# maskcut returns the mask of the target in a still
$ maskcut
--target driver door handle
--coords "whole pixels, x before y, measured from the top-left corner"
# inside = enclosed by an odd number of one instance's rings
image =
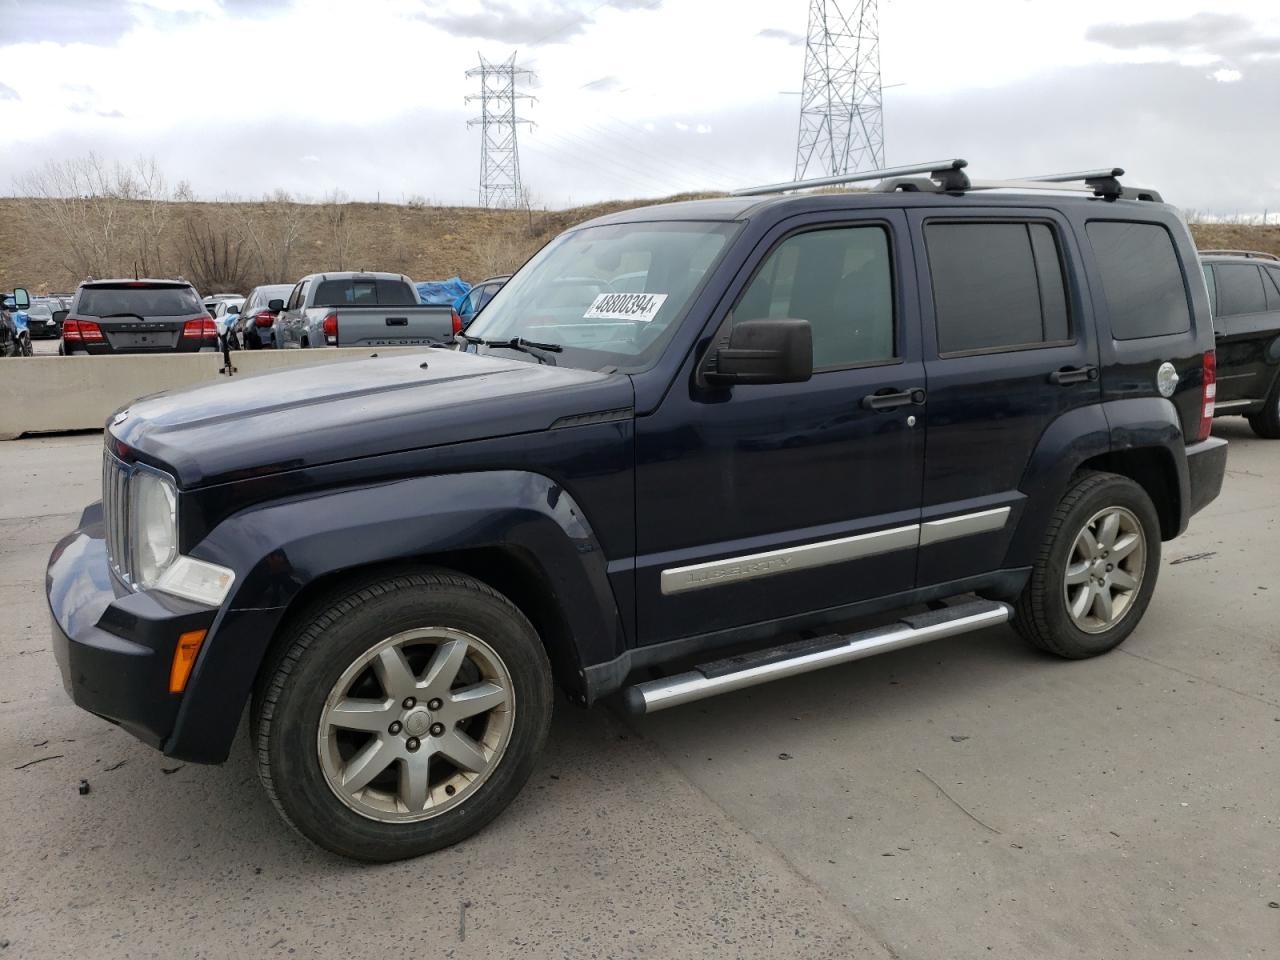
[[[892,388],[864,396],[859,404],[864,409],[875,411],[885,411],[908,405],[923,405],[926,399],[926,390],[921,387],[915,387],[896,392]]]
[[[1080,367],[1064,367],[1049,374],[1049,382],[1056,385],[1065,386],[1078,383],[1098,380],[1098,370],[1096,366],[1090,365],[1085,365]]]

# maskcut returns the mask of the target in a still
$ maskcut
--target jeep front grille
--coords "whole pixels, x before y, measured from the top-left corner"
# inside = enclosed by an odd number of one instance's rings
[[[108,451],[104,451],[103,464],[103,508],[108,558],[112,569],[125,583],[132,583],[132,566],[128,538],[129,489],[132,470],[129,466]]]

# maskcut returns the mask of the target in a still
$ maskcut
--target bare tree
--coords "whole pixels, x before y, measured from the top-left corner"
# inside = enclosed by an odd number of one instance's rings
[[[74,275],[108,275],[132,271],[145,263],[144,269],[160,269],[160,247],[167,220],[166,211],[162,204],[168,199],[164,177],[155,160],[140,158],[131,166],[108,162],[92,152],[84,157],[51,162],[14,180],[19,192],[34,199],[36,218],[54,233],[63,252],[62,265]],[[138,201],[146,203],[146,215],[139,221],[126,215],[126,208]]]
[[[238,233],[220,222],[216,225],[205,215],[191,212],[184,220],[181,241],[181,254],[184,272],[197,288],[208,293],[220,291],[235,291],[245,289],[248,267],[244,253],[244,240]]]
[[[325,199],[323,211],[330,238],[332,254],[334,261],[333,269],[342,270],[346,268],[351,238],[351,229],[349,205],[349,197],[339,189],[334,189]]]
[[[234,209],[236,225],[251,254],[255,278],[258,282],[277,283],[294,281],[291,262],[310,213],[309,207],[285,191],[278,189],[258,203],[237,205]]]

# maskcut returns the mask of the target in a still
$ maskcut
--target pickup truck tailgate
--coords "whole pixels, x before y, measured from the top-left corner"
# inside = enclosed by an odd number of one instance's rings
[[[324,309],[326,320],[324,327],[327,342],[331,345],[346,347],[431,345],[451,342],[453,335],[452,309],[448,306],[417,305],[413,306],[355,306]],[[329,319],[336,317],[336,333],[331,336],[330,331],[334,325]]]

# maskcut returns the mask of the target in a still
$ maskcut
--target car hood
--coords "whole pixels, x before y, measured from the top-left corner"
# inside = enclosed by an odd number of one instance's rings
[[[566,418],[633,407],[633,391],[629,377],[447,350],[435,350],[409,355],[337,362],[264,375],[237,377],[229,381],[141,398],[115,414],[107,427],[113,439],[148,460],[173,471],[181,487],[188,488],[339,461],[547,429]]]

